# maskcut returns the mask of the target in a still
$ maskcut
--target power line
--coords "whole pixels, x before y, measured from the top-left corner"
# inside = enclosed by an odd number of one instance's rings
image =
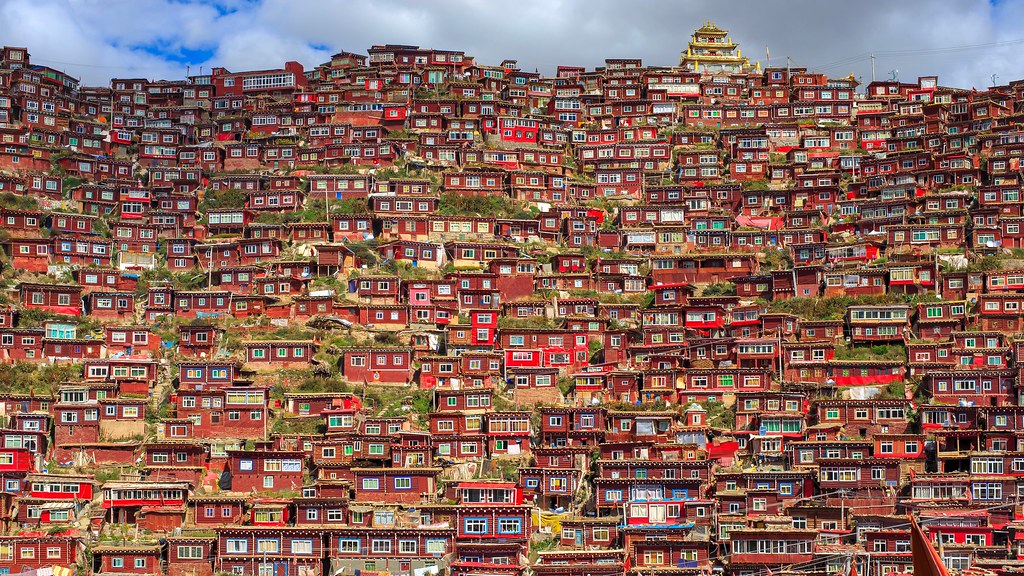
[[[813,567],[823,561],[831,561],[831,558],[825,557],[799,563],[780,565],[782,569],[809,568]],[[1018,502],[1010,502],[976,510],[974,511],[989,511],[1003,508],[1016,506]],[[909,528],[913,524],[907,521],[906,523],[886,526],[885,529]],[[767,576],[773,572],[770,570],[759,570],[750,574],[749,576]],[[837,535],[838,539],[859,535],[855,530],[847,534]],[[874,508],[877,506],[858,506],[856,507],[846,507],[847,510],[853,510],[863,508]],[[940,519],[920,521],[921,526],[931,523],[940,521]],[[714,557],[714,559],[721,559],[726,558],[732,554],[720,554]],[[841,551],[832,554],[846,554]]]
[[[69,62],[62,61],[45,58],[39,58],[33,55],[31,60],[34,62],[41,62],[60,65],[82,67],[104,69],[138,70],[143,66],[121,66],[109,65],[89,64]]]
[[[944,47],[883,51],[877,52],[877,54],[886,55],[923,54],[942,53],[987,48],[1011,46],[1012,45],[1024,44],[1024,38],[997,42],[965,45]]]
[[[939,47],[881,51],[874,52],[874,56],[903,57],[943,55],[966,51],[982,49],[1006,47],[1024,44],[1024,38],[996,42]],[[871,59],[871,53],[861,53],[818,65],[812,66],[814,70],[823,71],[843,66],[862,62]]]

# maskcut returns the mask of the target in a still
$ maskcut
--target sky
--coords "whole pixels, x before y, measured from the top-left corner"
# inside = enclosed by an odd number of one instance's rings
[[[1024,78],[1024,26],[1024,0],[368,0],[0,0],[0,45],[28,46],[32,62],[65,71],[88,85],[107,85],[110,78],[180,79],[218,65],[233,71],[276,68],[293,59],[310,68],[329,60],[329,55],[342,50],[365,54],[370,45],[392,43],[464,51],[484,64],[497,64],[506,58],[517,59],[521,69],[552,73],[557,65],[597,67],[607,58],[640,58],[649,65],[676,65],[694,29],[709,19],[728,31],[747,57],[764,65],[769,51],[772,65],[804,66],[835,77],[853,74],[865,84],[871,80],[871,53],[875,54],[875,78],[913,82],[920,75],[939,75],[940,85],[982,89],[993,84]]]

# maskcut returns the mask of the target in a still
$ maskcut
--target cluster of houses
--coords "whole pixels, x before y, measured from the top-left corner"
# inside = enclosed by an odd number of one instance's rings
[[[13,381],[0,395],[0,574],[78,567],[97,574],[304,576],[370,575],[535,576],[851,574],[887,576],[913,572],[909,512],[917,516],[949,570],[1009,575],[1024,567],[1024,291],[1022,173],[1024,80],[981,91],[942,87],[936,77],[870,83],[748,61],[725,31],[708,22],[694,32],[676,67],[613,58],[597,69],[560,65],[552,76],[521,70],[513,59],[487,66],[462,52],[393,44],[337,54],[321,66],[234,72],[222,68],[174,82],[120,77],[98,88],[31,60],[26,47],[0,47],[0,238],[6,294],[0,310],[0,363],[12,368],[74,367],[78,375],[43,390]],[[295,384],[319,378],[346,390],[311,391]]]

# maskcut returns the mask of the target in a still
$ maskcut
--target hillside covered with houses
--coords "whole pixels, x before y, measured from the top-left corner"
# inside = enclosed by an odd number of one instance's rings
[[[1024,80],[980,90],[942,86],[937,76],[861,83],[792,66],[765,67],[744,57],[726,31],[709,22],[696,29],[671,67],[615,58],[595,69],[561,65],[551,75],[521,69],[515,60],[486,64],[461,51],[388,44],[338,54],[312,69],[291,61],[273,69],[210,72],[173,81],[121,77],[96,87],[32,60],[28,46],[0,49],[0,575],[109,574],[291,576],[710,576],[892,576],[912,572],[910,514],[921,524],[949,571],[1001,576],[1024,573],[1024,171]]]

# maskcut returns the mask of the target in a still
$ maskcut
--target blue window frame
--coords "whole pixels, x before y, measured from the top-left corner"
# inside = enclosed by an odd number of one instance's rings
[[[484,517],[468,517],[464,519],[463,532],[467,534],[489,534],[489,519]]]
[[[523,523],[522,518],[511,518],[499,517],[497,520],[497,534],[513,534],[517,535],[522,534]]]

